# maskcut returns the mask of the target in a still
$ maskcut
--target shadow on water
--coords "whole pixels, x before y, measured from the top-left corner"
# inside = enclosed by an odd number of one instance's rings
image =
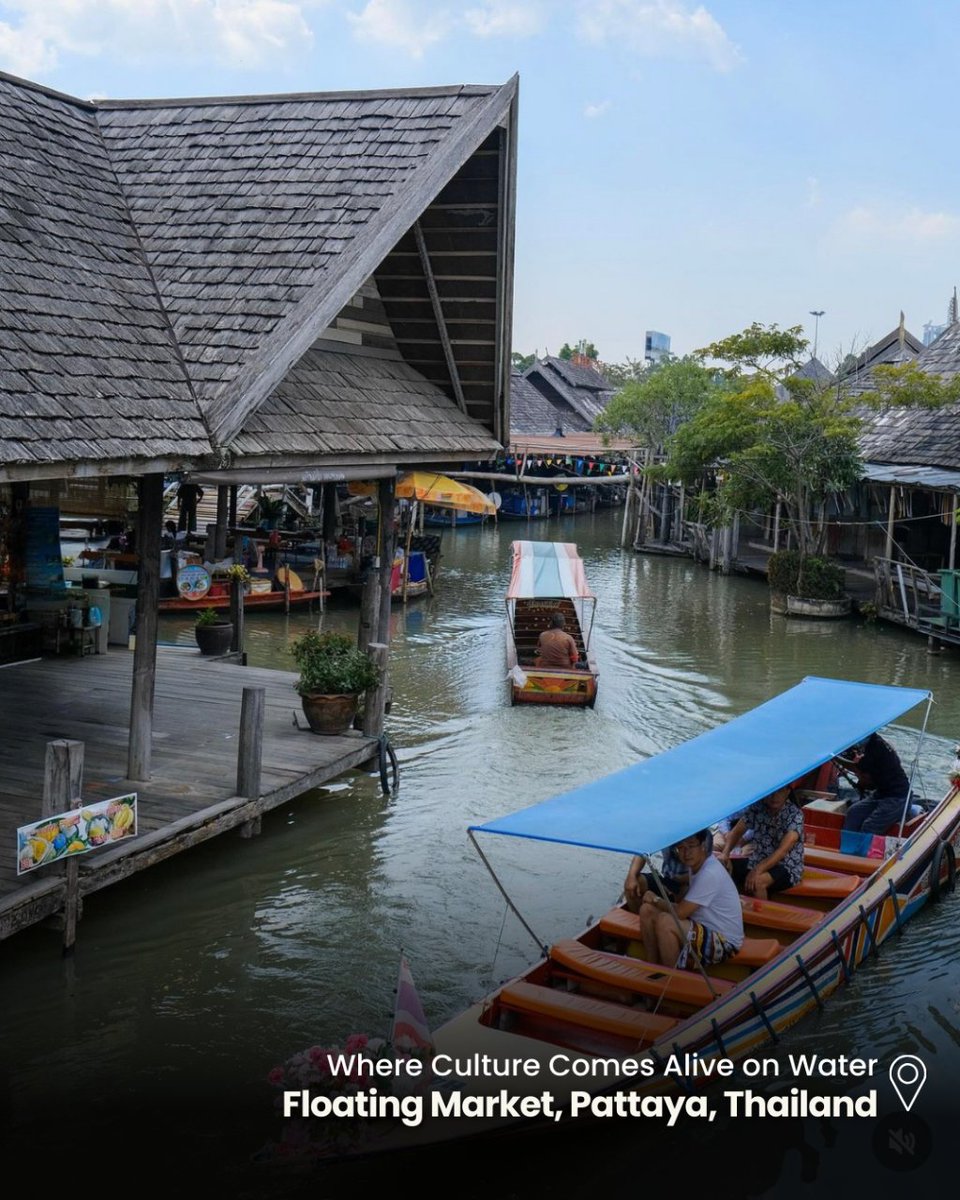
[[[50,1120],[82,1112],[139,1114],[172,1144],[231,1166],[237,1194],[293,1194],[291,1179],[250,1181],[244,1174],[249,1153],[276,1131],[266,1073],[297,1049],[388,1029],[399,951],[406,950],[427,1015],[435,1026],[534,959],[537,950],[498,895],[465,836],[466,827],[605,774],[714,726],[812,674],[931,688],[936,697],[930,731],[951,739],[960,726],[956,655],[927,656],[923,639],[853,621],[818,625],[771,616],[762,582],[719,577],[687,561],[621,553],[618,513],[542,527],[469,528],[446,534],[438,594],[391,615],[393,707],[388,729],[403,768],[400,793],[384,799],[374,777],[356,772],[267,816],[258,839],[221,838],[88,900],[75,965],[62,966],[53,933],[33,931],[0,948],[0,1048],[7,1137],[29,1141]],[[927,1054],[930,1066],[957,1064],[960,932],[950,899],[922,916],[814,1020],[789,1033],[782,1046],[886,1057],[905,1048]],[[505,677],[504,598],[514,537],[577,539],[598,602],[595,639],[601,679],[595,711],[510,708]],[[501,839],[484,849],[541,940],[548,941],[579,929],[617,896],[627,861],[621,856]],[[712,1129],[701,1142],[705,1166],[729,1160],[732,1145],[749,1167],[743,1195],[787,1194],[810,1178],[840,1180],[835,1144],[869,1156],[869,1135],[789,1121]],[[618,1124],[580,1134],[575,1164],[560,1150],[569,1187],[636,1186],[636,1132]],[[543,1143],[545,1159],[511,1148],[496,1171],[482,1152],[456,1178],[461,1196],[497,1189],[504,1195],[530,1195],[538,1179],[557,1178],[554,1149]],[[252,665],[293,668],[288,641],[317,623],[316,614],[259,614],[248,619],[248,648]],[[944,742],[934,747],[926,793],[938,796],[950,758]],[[322,618],[323,627],[355,631],[357,610],[335,605]],[[431,1173],[474,1158],[436,1155]],[[184,640],[190,626],[164,622],[164,635]],[[680,1154],[679,1130],[659,1145]]]

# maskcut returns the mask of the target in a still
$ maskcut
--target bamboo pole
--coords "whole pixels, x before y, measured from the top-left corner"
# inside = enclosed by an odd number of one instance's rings
[[[893,556],[894,528],[895,523],[896,497],[896,485],[891,483],[889,498],[889,505],[885,552],[885,556],[888,560],[892,560]]]

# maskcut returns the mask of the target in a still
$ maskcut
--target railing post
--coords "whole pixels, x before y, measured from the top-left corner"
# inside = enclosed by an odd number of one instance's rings
[[[61,739],[47,743],[46,749],[42,811],[43,817],[81,807],[82,801],[81,795],[84,754],[84,744],[79,741]],[[67,859],[65,866],[65,887],[63,939],[63,955],[70,956],[75,948],[77,923],[80,917],[79,874],[79,860],[75,857]]]

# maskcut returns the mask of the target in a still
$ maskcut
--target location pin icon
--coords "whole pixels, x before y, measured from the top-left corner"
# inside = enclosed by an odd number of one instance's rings
[[[909,1112],[917,1098],[926,1080],[927,1070],[922,1060],[916,1055],[905,1054],[897,1057],[891,1064],[889,1071],[890,1080],[905,1110]]]

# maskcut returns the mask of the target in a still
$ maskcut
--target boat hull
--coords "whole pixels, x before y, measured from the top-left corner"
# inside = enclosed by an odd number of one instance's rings
[[[230,607],[230,595],[189,600],[181,597],[173,597],[160,600],[158,607],[161,614],[196,612],[211,608],[217,611],[227,611]],[[284,610],[287,604],[287,594],[284,590],[262,593],[245,593],[244,598],[244,611],[257,610]],[[303,606],[318,600],[327,593],[319,591],[289,592],[289,607]]]

